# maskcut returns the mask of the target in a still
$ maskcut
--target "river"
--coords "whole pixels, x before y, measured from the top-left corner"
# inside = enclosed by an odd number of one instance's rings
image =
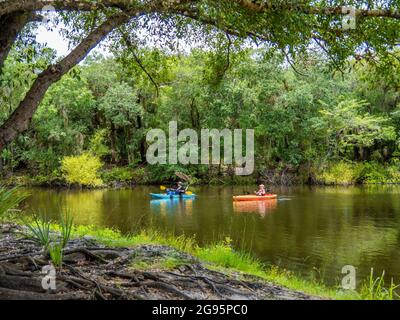
[[[387,280],[393,277],[396,283],[400,283],[400,186],[332,187],[310,187],[274,188],[279,197],[277,201],[238,203],[232,203],[232,195],[254,191],[252,187],[197,187],[193,189],[198,195],[198,199],[181,201],[150,200],[149,192],[160,192],[157,187],[145,187],[129,189],[82,191],[39,189],[30,189],[31,195],[27,202],[27,214],[40,213],[56,219],[63,208],[68,208],[73,215],[75,224],[94,224],[99,226],[116,228],[127,234],[148,227],[171,233],[193,236],[202,245],[229,238],[237,249],[246,250],[265,263],[279,266],[303,277],[318,279],[329,285],[336,285],[340,283],[342,266],[349,265],[356,267],[358,281],[365,280],[373,267],[376,276],[385,270]]]

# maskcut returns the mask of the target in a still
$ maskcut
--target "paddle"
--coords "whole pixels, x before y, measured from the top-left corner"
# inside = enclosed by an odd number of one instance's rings
[[[190,187],[191,181],[191,177],[181,172],[177,172],[179,171],[175,172],[175,175],[181,179],[187,182],[186,190]],[[192,195],[193,193],[194,192],[186,191],[185,194],[188,195]]]
[[[178,172],[174,173],[180,178],[183,180],[185,180],[188,184],[187,188],[189,188],[190,184],[190,177],[182,173]],[[160,187],[161,192],[162,191],[166,191],[167,189],[168,188],[162,185]],[[193,192],[189,191],[186,191],[185,194],[188,195],[193,195]]]

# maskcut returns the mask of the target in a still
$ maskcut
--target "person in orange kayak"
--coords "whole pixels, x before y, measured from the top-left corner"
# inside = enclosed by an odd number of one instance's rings
[[[264,185],[262,184],[260,185],[259,186],[259,190],[254,192],[256,193],[255,194],[259,196],[265,196],[267,193]]]

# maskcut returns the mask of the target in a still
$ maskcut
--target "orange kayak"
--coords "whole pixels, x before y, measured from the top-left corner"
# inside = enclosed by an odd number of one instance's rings
[[[233,196],[233,201],[256,201],[267,200],[276,199],[278,195],[274,194],[267,194],[263,196],[253,195],[245,195]]]

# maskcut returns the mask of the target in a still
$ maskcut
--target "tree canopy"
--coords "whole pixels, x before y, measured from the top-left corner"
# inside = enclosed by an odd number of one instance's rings
[[[129,56],[140,66],[140,60],[135,53],[139,49],[151,44],[174,51],[180,42],[199,44],[214,52],[213,59],[219,67],[217,74],[221,75],[229,68],[231,53],[250,46],[264,46],[272,55],[274,51],[281,51],[289,64],[313,51],[323,52],[333,68],[343,70],[351,56],[372,61],[382,66],[382,70],[390,70],[393,61],[399,59],[393,53],[399,42],[400,18],[399,1],[292,1],[271,1],[225,0],[221,1],[199,0],[192,1],[182,0],[69,0],[65,1],[49,0],[28,0],[24,1],[4,0],[0,2],[0,72],[6,72],[5,62],[14,47],[32,67],[46,52],[35,42],[35,29],[43,19],[41,11],[51,8],[56,9],[58,25],[67,39],[74,45],[74,49],[60,60],[50,59],[46,65],[36,68],[29,85],[20,97],[20,102],[0,126],[0,150],[29,128],[32,118],[49,87],[59,80],[85,58],[91,50],[108,36],[108,43],[121,58]],[[346,27],[346,19],[354,19],[355,24],[350,28]],[[153,78],[152,85],[157,86]],[[27,46],[30,50],[24,51]]]

